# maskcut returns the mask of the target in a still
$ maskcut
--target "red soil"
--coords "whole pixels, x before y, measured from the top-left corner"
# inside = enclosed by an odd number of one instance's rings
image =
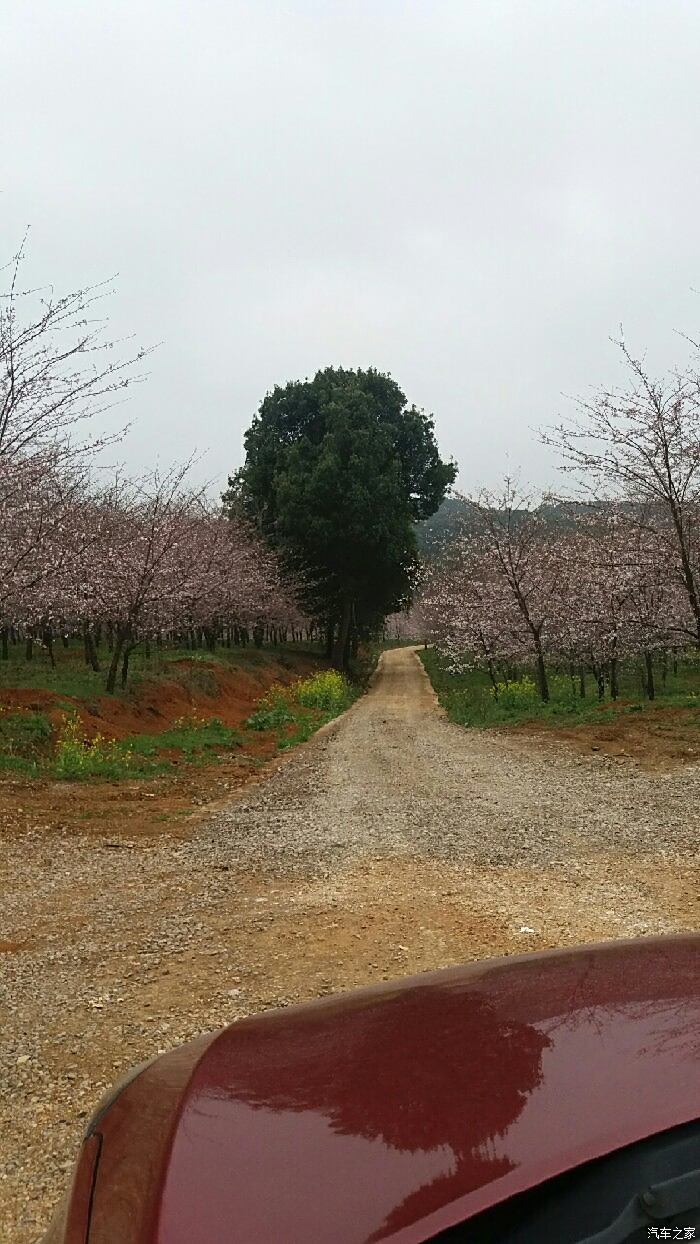
[[[155,733],[168,729],[179,719],[194,717],[209,719],[215,717],[232,727],[239,726],[251,712],[254,705],[275,681],[285,685],[318,669],[319,659],[295,652],[293,669],[272,660],[249,672],[212,661],[180,659],[171,663],[169,677],[141,682],[132,694],[125,697],[100,696],[90,703],[43,689],[0,689],[0,704],[7,708],[46,712],[55,727],[59,725],[69,703],[80,718],[87,738],[100,734],[107,738],[119,739],[136,734]]]
[[[636,713],[621,713],[613,719],[569,725],[533,721],[503,728],[506,732],[541,735],[562,740],[578,752],[597,752],[611,757],[625,759],[649,771],[667,771],[688,764],[696,765],[700,760],[700,714],[696,708],[661,706]],[[616,708],[630,702],[616,701]]]
[[[194,766],[170,757],[178,767],[166,774],[150,778],[72,782],[29,778],[8,772],[0,781],[0,832],[6,835],[41,829],[62,833],[92,834],[109,841],[165,835],[188,838],[199,821],[230,800],[238,788],[260,779],[261,766],[278,763],[276,732],[250,732],[242,746],[215,763]],[[102,696],[90,704],[41,689],[0,689],[0,703],[6,707],[46,712],[55,726],[60,725],[67,702],[73,705],[91,738],[98,733],[111,738],[166,730],[180,717],[217,717],[233,728],[240,725],[273,682],[287,684],[322,667],[322,659],[292,651],[285,666],[271,658],[248,672],[213,662],[185,660],[174,662],[168,678],[143,682],[126,698]],[[0,942],[0,951],[12,949]]]

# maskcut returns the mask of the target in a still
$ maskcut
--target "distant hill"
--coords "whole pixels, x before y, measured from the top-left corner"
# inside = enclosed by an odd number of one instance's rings
[[[442,503],[437,511],[431,517],[416,524],[416,535],[419,552],[422,558],[430,560],[437,555],[442,547],[453,539],[457,529],[466,516],[467,508],[464,502],[454,497],[447,497]]]
[[[423,559],[429,561],[438,556],[442,548],[453,540],[458,531],[469,527],[469,508],[466,502],[456,497],[447,497],[433,516],[416,524],[416,535],[419,552]],[[554,503],[542,506],[542,512],[554,527],[565,528],[573,525],[577,508],[583,510],[589,508],[583,503],[572,502],[565,503]],[[621,507],[630,506],[634,503],[620,502]]]

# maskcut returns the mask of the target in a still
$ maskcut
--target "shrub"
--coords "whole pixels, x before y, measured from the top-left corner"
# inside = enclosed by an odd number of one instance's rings
[[[293,723],[297,729],[285,738],[283,745],[288,746],[295,742],[307,739],[320,722],[337,715],[350,705],[354,697],[352,686],[344,676],[335,670],[326,670],[317,673],[304,680],[299,680],[287,687],[275,683],[259,702],[257,708],[248,718],[245,724],[255,730],[281,730]]]
[[[293,721],[294,715],[290,701],[291,689],[285,687],[280,684],[272,684],[265,696],[261,698],[256,709],[247,719],[245,724],[255,730],[277,729]]]
[[[305,707],[318,709],[335,715],[349,705],[352,697],[351,687],[347,679],[336,670],[326,670],[317,673],[310,677],[295,684],[292,690],[297,701]]]

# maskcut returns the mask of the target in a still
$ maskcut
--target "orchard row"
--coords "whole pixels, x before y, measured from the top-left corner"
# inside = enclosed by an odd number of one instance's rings
[[[44,643],[53,658],[52,640],[55,635],[82,637],[87,661],[96,669],[99,639],[109,640],[110,655],[106,686],[113,691],[118,677],[126,685],[130,653],[140,641],[204,642],[212,648],[219,638],[244,644],[250,636],[258,643],[266,629],[277,637],[300,633],[305,624],[292,586],[275,557],[246,522],[226,519],[199,493],[187,487],[183,469],[135,481],[118,478],[98,488],[80,465],[40,452],[0,466],[0,616],[5,654],[10,630],[25,639],[29,656],[35,641]]]
[[[130,655],[137,643],[167,639],[214,644],[219,636],[233,642],[258,641],[264,631],[297,634],[306,623],[297,603],[296,586],[283,572],[280,563],[247,523],[226,518],[203,494],[189,485],[186,467],[129,480],[118,472],[107,479],[95,465],[110,438],[101,432],[87,438],[82,429],[116,402],[127,387],[143,378],[138,371],[147,351],[119,360],[114,343],[104,338],[104,321],[95,317],[108,290],[98,287],[55,298],[52,291],[23,291],[20,281],[22,251],[11,266],[10,288],[0,301],[0,656],[8,654],[8,640],[22,638],[30,658],[36,641],[45,644],[52,658],[55,636],[81,636],[87,660],[96,668],[99,640],[108,641],[107,690],[127,681]]]
[[[563,468],[577,483],[570,498],[523,495],[510,478],[497,495],[484,492],[464,500],[463,526],[425,578],[420,602],[427,634],[456,668],[478,663],[488,671],[494,687],[517,666],[534,672],[542,701],[549,698],[548,670],[593,671],[602,697],[607,682],[612,698],[618,697],[620,662],[635,661],[642,667],[647,694],[653,698],[655,655],[700,648],[700,378],[694,366],[658,382],[621,345],[630,380],[622,390],[600,392],[593,400],[578,403],[578,417],[543,434],[543,441],[559,451]]]

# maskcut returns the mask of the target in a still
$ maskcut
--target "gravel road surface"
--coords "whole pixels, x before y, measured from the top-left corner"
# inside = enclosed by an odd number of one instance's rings
[[[557,743],[466,729],[445,720],[415,650],[404,648],[385,653],[373,689],[353,711],[331,726],[328,735],[220,819],[208,841],[235,860],[284,871],[312,869],[327,872],[357,857],[401,854],[490,865],[548,866],[608,848],[641,851],[663,848],[680,851],[697,849],[700,818],[700,767],[661,777],[638,771],[619,760],[577,757]]]
[[[700,766],[662,774],[643,772],[629,760],[580,755],[547,739],[465,730],[445,720],[413,649],[385,652],[371,690],[346,714],[269,770],[187,842],[169,837],[110,842],[68,826],[61,834],[43,827],[0,837],[0,1238],[8,1244],[30,1244],[44,1227],[65,1183],[82,1128],[99,1094],[124,1068],[156,1052],[255,1010],[475,957],[601,939],[698,928]]]

